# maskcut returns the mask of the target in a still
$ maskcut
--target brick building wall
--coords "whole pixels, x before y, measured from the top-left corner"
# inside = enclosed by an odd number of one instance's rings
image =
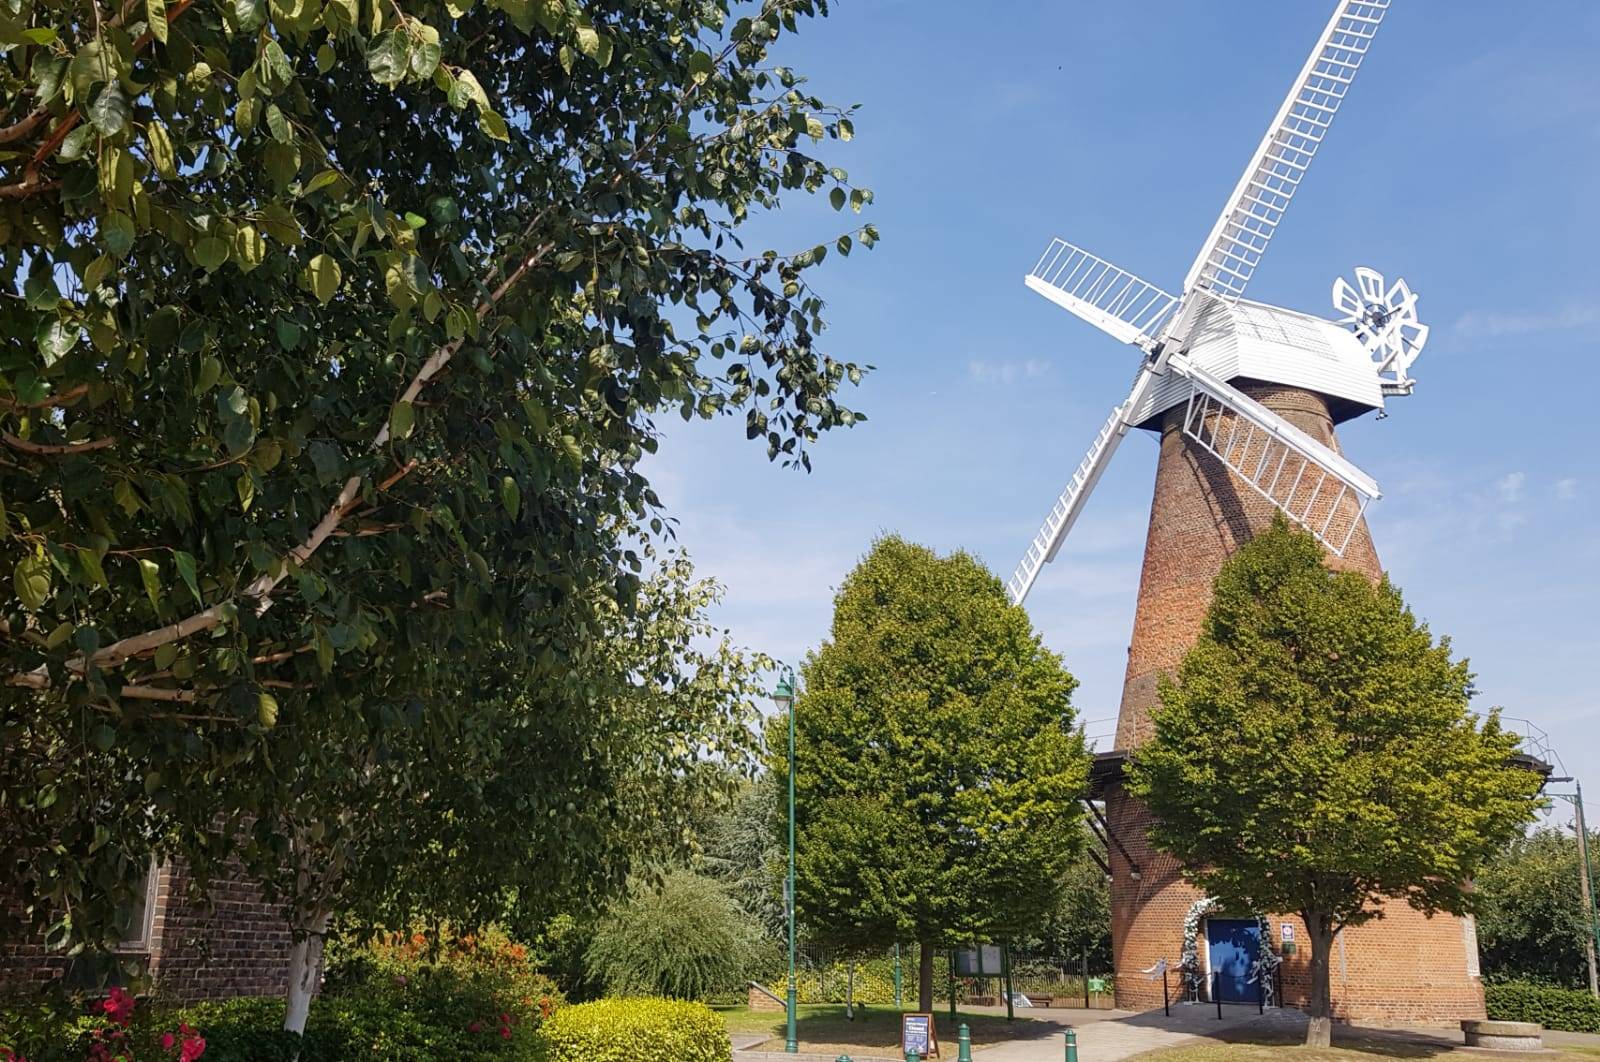
[[[282,996],[286,990],[291,934],[281,905],[265,901],[258,885],[238,869],[212,883],[204,903],[191,896],[189,874],[181,864],[168,864],[155,871],[147,945],[125,953],[143,958],[157,994],[184,1002],[241,996]],[[68,960],[46,952],[38,940],[0,941],[0,992],[40,985],[65,975]]]
[[[1155,488],[1116,741],[1118,750],[1133,750],[1150,735],[1160,675],[1173,673],[1197,638],[1220,566],[1238,546],[1271,523],[1275,507],[1233,477],[1224,465],[1183,436],[1181,408],[1168,413],[1163,423]],[[1476,942],[1470,924],[1447,914],[1427,918],[1404,904],[1389,905],[1383,918],[1339,934],[1330,969],[1335,1016],[1349,1020],[1385,1020],[1440,1024],[1484,1016],[1482,989],[1477,975]],[[1138,1011],[1162,1005],[1162,986],[1139,973],[1164,958],[1177,967],[1186,915],[1201,893],[1183,881],[1177,861],[1152,849],[1145,836],[1151,821],[1147,810],[1113,783],[1105,793],[1108,824],[1127,854],[1112,846],[1112,924],[1117,1006]],[[1240,388],[1337,452],[1333,420],[1323,397],[1296,389],[1237,380]],[[1275,935],[1285,920],[1293,924],[1298,948],[1283,966],[1285,1003],[1303,1006],[1309,991],[1308,938],[1298,917],[1271,914]],[[1329,556],[1335,567],[1362,572],[1376,581],[1383,574],[1365,521],[1359,522],[1341,558]],[[1128,856],[1139,866],[1136,880]]]

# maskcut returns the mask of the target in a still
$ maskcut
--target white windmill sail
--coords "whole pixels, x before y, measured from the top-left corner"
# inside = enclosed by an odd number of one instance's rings
[[[1178,297],[1064,240],[1054,239],[1024,280],[1029,287],[1120,341],[1147,352],[1129,399],[1113,410],[1006,585],[1014,603],[1023,602],[1044,563],[1052,560],[1154,384],[1174,372],[1191,382],[1184,430],[1248,486],[1312,532],[1337,555],[1343,553],[1369,502],[1379,497],[1378,485],[1337,453],[1183,356],[1190,330],[1208,299],[1237,300],[1243,293],[1332,122],[1389,7],[1390,0],[1340,0],[1187,274]],[[1386,388],[1410,387],[1404,370],[1420,341],[1405,349],[1399,326],[1374,328],[1368,347],[1394,379]],[[1389,358],[1377,349],[1404,348]],[[1389,306],[1398,320],[1403,304]]]
[[[1125,343],[1151,349],[1178,301],[1177,297],[1066,241],[1055,238],[1025,279],[1026,286]]]
[[[1342,0],[1329,21],[1185,278],[1184,293],[1198,286],[1234,298],[1242,294],[1317,151],[1389,7],[1389,0]]]
[[[1193,386],[1185,412],[1184,433],[1224,464],[1240,480],[1318,538],[1334,554],[1342,556],[1371,501],[1382,496],[1376,482],[1341,455],[1236,388],[1180,358],[1172,359],[1171,368],[1190,379]]]

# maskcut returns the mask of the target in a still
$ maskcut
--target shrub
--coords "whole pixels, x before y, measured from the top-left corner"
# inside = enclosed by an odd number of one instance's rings
[[[705,1004],[661,999],[636,998],[603,1000],[559,1009],[540,1031],[549,1062],[732,1062],[731,1044],[724,1020]]]
[[[600,921],[586,953],[586,965],[611,995],[658,995],[672,998],[701,1000],[742,985],[756,964],[760,947],[760,931],[754,920],[739,909],[719,882],[687,870],[669,871],[658,890],[637,895],[614,908]]]
[[[1495,1020],[1536,1022],[1549,1029],[1566,1031],[1600,1033],[1600,1002],[1584,990],[1560,988],[1526,982],[1511,982],[1484,985],[1488,1018]]]

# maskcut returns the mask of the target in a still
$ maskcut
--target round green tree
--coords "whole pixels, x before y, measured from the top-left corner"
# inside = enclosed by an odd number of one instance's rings
[[[1079,800],[1085,791],[1088,759],[1069,698],[1076,683],[1057,656],[1044,648],[1023,610],[1008,603],[999,580],[966,552],[942,556],[892,535],[879,539],[837,592],[831,636],[803,665],[803,693],[797,698],[798,912],[811,940],[851,947],[920,942],[919,1006],[931,1008],[934,949],[942,944],[1008,938],[1036,925],[1054,908],[1064,875],[1081,841]],[[786,777],[785,732],[776,719],[768,735],[768,753],[775,772]]]
[[[1317,540],[1281,520],[1233,554],[1219,574],[1200,638],[1184,659],[1176,680],[1162,683],[1153,737],[1139,748],[1129,768],[1129,790],[1147,803],[1157,819],[1150,838],[1182,861],[1187,875],[1210,894],[1245,909],[1298,913],[1307,925],[1311,948],[1310,1044],[1327,1045],[1330,1033],[1329,956],[1340,929],[1380,917],[1382,901],[1400,901],[1426,912],[1468,913],[1476,902],[1466,883],[1532,817],[1542,777],[1513,763],[1518,737],[1501,729],[1496,712],[1480,720],[1470,711],[1471,677],[1466,661],[1452,660],[1448,638],[1436,642],[1391,584],[1328,569]]]

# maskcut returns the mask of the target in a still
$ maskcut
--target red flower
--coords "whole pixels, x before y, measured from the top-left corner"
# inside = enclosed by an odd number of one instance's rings
[[[180,1062],[194,1062],[202,1056],[206,1049],[206,1040],[197,1036],[191,1036],[183,1041],[180,1056]]]
[[[482,1023],[478,1021],[472,1021],[467,1027],[469,1032],[474,1033],[482,1032]]]
[[[130,1023],[135,1004],[134,999],[119,986],[111,989],[107,999],[101,1002],[101,1009],[112,1021],[119,1025],[126,1026]]]
[[[161,1039],[162,1050],[170,1052],[176,1044],[176,1037],[171,1031],[163,1035]]]
[[[509,1026],[502,1026],[500,1029],[500,1036],[505,1040],[509,1040],[512,1036],[512,1032]]]

